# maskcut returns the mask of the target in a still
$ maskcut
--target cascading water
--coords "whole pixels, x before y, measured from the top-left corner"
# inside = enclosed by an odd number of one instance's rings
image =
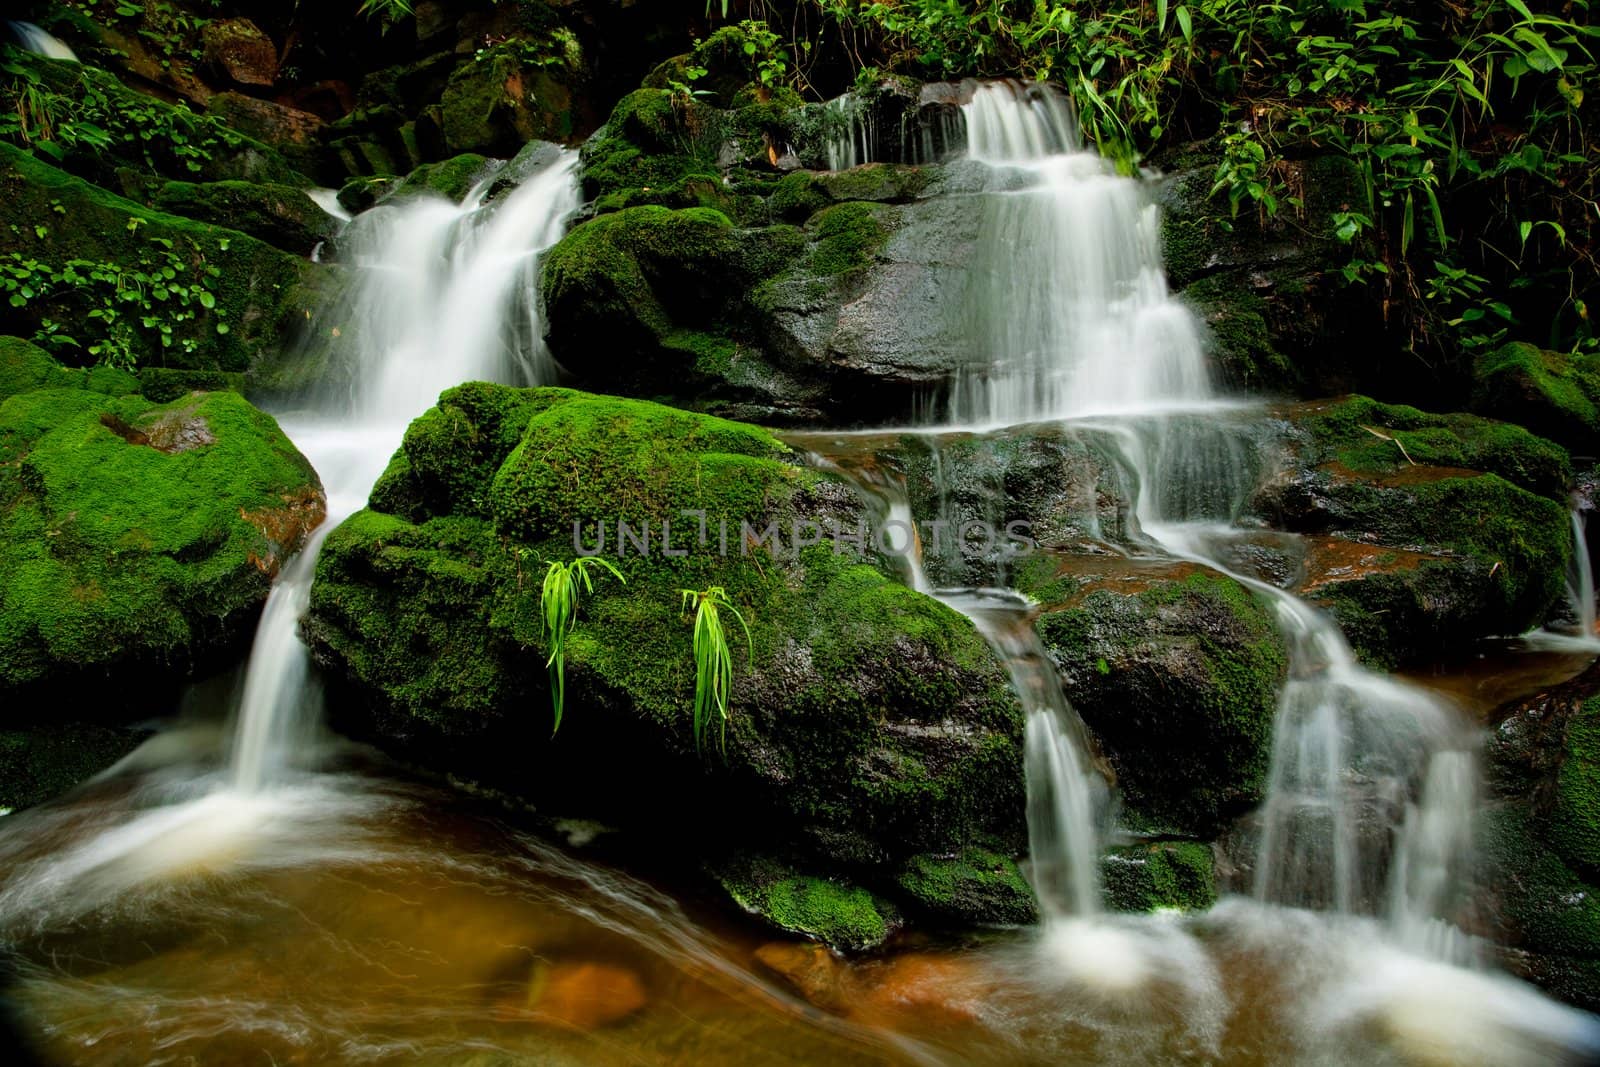
[[[1153,549],[1230,572],[1219,549],[1232,535],[1229,510],[1206,511],[1207,497],[1237,495],[1196,490],[1249,485],[1252,473],[1215,423],[1174,415],[1221,407],[1209,380],[1201,332],[1192,314],[1168,293],[1159,254],[1159,214],[1137,182],[1116,175],[1102,158],[1081,149],[1069,105],[1050,88],[997,84],[976,89],[966,111],[970,155],[991,166],[994,191],[986,196],[980,256],[993,270],[977,269],[969,317],[975,343],[993,345],[993,363],[955,383],[951,411],[957,423],[987,425],[1063,419],[1108,441],[1124,466],[1134,516]],[[1235,575],[1272,602],[1291,649],[1291,677],[1280,702],[1257,874],[1257,896],[1272,903],[1329,908],[1342,913],[1389,911],[1396,921],[1418,922],[1420,910],[1442,904],[1441,866],[1459,865],[1470,840],[1470,802],[1462,805],[1455,772],[1471,756],[1449,710],[1424,693],[1362,669],[1332,621],[1286,592],[1250,577]],[[1392,849],[1407,860],[1391,893],[1374,883]],[[1425,790],[1414,818],[1404,817],[1414,783],[1423,776],[1438,784]],[[1374,833],[1371,817],[1388,806],[1396,813]]]
[[[536,383],[550,380],[550,365],[537,318],[536,267],[539,254],[558,240],[578,201],[575,154],[563,152],[550,158],[501,201],[485,208],[486,180],[459,205],[427,196],[395,206],[380,205],[351,222],[340,242],[358,277],[327,327],[353,348],[353,382],[343,395],[325,398],[316,409],[284,415],[283,425],[322,475],[329,502],[327,522],[279,579],[263,616],[249,662],[234,752],[234,778],[240,789],[260,789],[291,756],[298,712],[315,704],[306,699],[307,651],[295,632],[307,604],[317,551],[325,534],[359,507],[400,441],[410,420],[430,406],[441,391],[462,381],[487,380]]]
[[[75,62],[79,61],[70,46],[34,23],[23,21],[7,21],[6,25],[11,35],[23,49],[48,58]]]

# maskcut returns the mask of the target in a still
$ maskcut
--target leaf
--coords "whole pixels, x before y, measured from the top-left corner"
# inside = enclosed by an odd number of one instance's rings
[[[1521,244],[1525,246],[1533,228],[1533,222],[1524,220],[1519,225],[1519,232]]]
[[[198,290],[198,299],[201,305],[208,310],[214,308],[216,304],[216,300],[214,295],[209,290]]]
[[[1402,220],[1401,245],[1400,249],[1402,256],[1406,255],[1413,238],[1415,225],[1414,212],[1414,201],[1413,194],[1409,191],[1405,195]]]
[[[1156,9],[1158,26],[1158,30],[1163,33],[1165,32],[1168,10],[1168,0],[1156,0]]]
[[[1174,16],[1186,41],[1192,46],[1194,42],[1192,22],[1189,8],[1185,5],[1181,5],[1174,10]]]

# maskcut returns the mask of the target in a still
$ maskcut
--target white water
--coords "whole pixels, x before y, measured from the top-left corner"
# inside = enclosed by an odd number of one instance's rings
[[[360,507],[398,445],[409,422],[432,405],[443,389],[471,380],[536,383],[548,380],[549,359],[537,319],[537,257],[558,240],[578,202],[575,153],[564,153],[493,206],[483,207],[484,185],[459,205],[430,196],[372,209],[353,221],[340,241],[357,275],[347,300],[324,328],[338,331],[354,353],[354,384],[345,394],[325,398],[313,410],[285,415],[284,428],[321,474],[328,497],[328,520],[279,579],[263,615],[249,661],[233,758],[235,782],[242,791],[259,790],[280,772],[293,751],[300,713],[316,709],[307,697],[308,651],[298,637],[297,625],[307,606],[317,551],[326,532]]]
[[[21,21],[8,21],[7,25],[25,50],[52,59],[78,62],[76,55],[66,43],[31,22]]]
[[[1137,182],[1120,176],[1096,151],[1084,150],[1067,100],[1052,88],[1003,83],[978,87],[965,109],[969,157],[990,165],[990,192],[983,196],[979,243],[971,267],[961,324],[982,363],[955,382],[949,412],[951,422],[972,426],[1001,426],[1034,421],[1205,407],[1216,401],[1209,383],[1201,330],[1191,313],[1168,292],[1160,254],[1159,213]]]
[[[829,131],[826,143],[828,166],[833,171],[845,170],[873,160],[873,149],[877,136],[875,117],[872,110],[853,94],[847,93],[827,102],[824,106]]]

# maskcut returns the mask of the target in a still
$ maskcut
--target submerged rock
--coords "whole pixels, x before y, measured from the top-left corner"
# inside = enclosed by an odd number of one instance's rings
[[[0,545],[0,691],[186,673],[239,649],[279,567],[323,517],[324,501],[318,478],[271,418],[231,392],[192,394],[162,406],[135,396],[113,396],[50,383],[15,393],[0,404]],[[21,361],[8,353],[5,365]]]
[[[643,403],[552,389],[524,390],[475,384],[450,390],[412,427],[369,504],[329,536],[318,565],[307,632],[318,660],[354,691],[338,712],[348,730],[375,737],[421,761],[536,799],[556,796],[615,821],[697,836],[697,850],[743,849],[778,840],[795,848],[808,871],[873,871],[920,852],[953,852],[982,837],[1014,848],[1022,829],[1021,718],[1003,669],[969,621],[885,576],[876,558],[828,542],[793,548],[837,520],[848,530],[867,515],[850,487],[798,463],[799,455],[757,428]],[[696,686],[691,623],[679,591],[722,587],[749,625],[751,642],[725,613],[734,660],[731,721],[696,743],[691,720]],[[595,570],[566,650],[566,713],[552,739],[547,644],[538,607],[545,562],[573,558],[575,522],[584,546],[618,562],[627,584]],[[669,799],[641,810],[640,793]]]

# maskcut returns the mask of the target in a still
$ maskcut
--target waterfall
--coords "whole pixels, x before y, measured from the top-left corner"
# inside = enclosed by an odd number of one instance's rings
[[[12,36],[21,47],[27,51],[52,59],[78,62],[76,55],[66,43],[33,23],[24,21],[8,20],[6,25]]]
[[[845,170],[873,160],[872,150],[877,138],[874,111],[852,93],[846,93],[824,104],[824,120],[827,125],[826,149],[828,168],[834,171]]]
[[[1159,213],[1137,182],[1121,176],[1097,153],[1083,148],[1068,101],[1054,88],[1001,83],[978,87],[964,108],[970,158],[989,165],[988,191],[982,196],[979,238],[957,327],[982,359],[953,384],[950,419],[959,424],[996,427],[1046,419],[1153,411],[1213,404],[1200,326],[1167,289],[1160,252]]]
[[[1118,459],[1147,550],[1192,560],[1230,574],[1270,602],[1290,650],[1290,675],[1279,704],[1256,870],[1257,896],[1265,902],[1387,917],[1399,938],[1420,940],[1419,930],[1441,915],[1471,842],[1471,738],[1448,707],[1419,690],[1364,669],[1331,619],[1283,590],[1229,570],[1223,549],[1238,533],[1228,523],[1254,476],[1215,419],[1178,417],[1225,407],[1209,381],[1201,329],[1191,313],[1168,292],[1160,259],[1158,211],[1139,185],[1081,146],[1069,103],[1053,88],[1001,83],[978,88],[965,108],[970,156],[991,169],[977,259],[961,325],[988,361],[953,383],[949,412],[958,425],[1002,425],[1057,419],[1104,440]],[[1044,756],[1029,754],[1029,772],[1065,776]],[[1062,842],[1033,836],[1032,850],[1061,849]]]
[[[1571,510],[1571,524],[1574,548],[1572,573],[1569,579],[1569,593],[1579,625],[1578,638],[1592,642],[1600,639],[1597,634],[1596,601],[1594,577],[1586,537],[1586,523],[1584,515],[1575,507]]]
[[[360,507],[404,435],[405,427],[447,388],[470,379],[536,383],[552,381],[551,359],[543,346],[536,289],[538,256],[558,240],[578,203],[575,153],[561,152],[499,201],[485,206],[486,181],[458,205],[429,196],[374,208],[352,220],[339,242],[356,275],[345,300],[317,321],[329,344],[347,356],[354,377],[349,387],[281,418],[285,430],[318,469],[328,495],[328,520],[285,570],[270,597],[250,655],[233,752],[233,781],[240,790],[258,790],[271,783],[292,758],[295,738],[316,702],[308,688],[308,653],[296,631],[308,601],[317,551],[327,532]]]

